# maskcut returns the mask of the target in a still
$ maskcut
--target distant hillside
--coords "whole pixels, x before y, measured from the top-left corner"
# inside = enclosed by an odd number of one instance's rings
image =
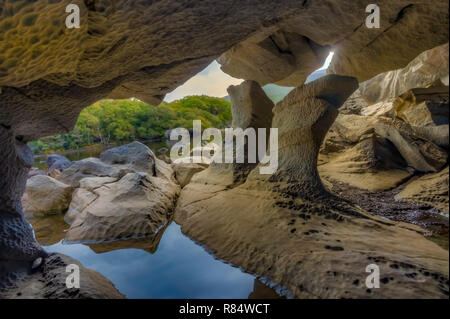
[[[263,89],[267,95],[275,104],[279,102],[284,99],[285,96],[289,94],[294,88],[292,87],[286,87],[280,86],[273,84],[269,84],[265,86],[264,85]]]
[[[273,84],[268,84],[263,87],[263,89],[267,95],[275,104],[279,102],[284,99],[285,96],[291,92],[294,88],[292,87],[285,87]],[[326,75],[327,74],[326,69],[322,69],[324,70],[318,70],[314,72],[307,78],[306,83],[308,83],[318,79]],[[224,99],[231,102],[231,100],[229,96],[225,96]]]

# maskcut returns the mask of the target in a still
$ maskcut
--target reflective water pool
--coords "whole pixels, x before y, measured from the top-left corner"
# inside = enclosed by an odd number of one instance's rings
[[[203,248],[181,233],[180,226],[172,222],[157,238],[144,240],[133,240],[92,245],[76,244],[67,244],[63,243],[64,231],[68,226],[63,220],[63,216],[39,217],[27,216],[35,231],[37,240],[50,252],[58,252],[72,257],[78,260],[86,267],[96,270],[113,282],[118,290],[129,298],[249,298],[274,298],[278,297],[275,291],[264,285],[253,276],[245,273],[239,269],[216,259]]]

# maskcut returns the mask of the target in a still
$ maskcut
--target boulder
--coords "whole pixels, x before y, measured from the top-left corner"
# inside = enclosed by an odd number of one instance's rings
[[[87,177],[108,177],[119,178],[123,176],[128,172],[133,171],[125,167],[110,165],[103,162],[99,159],[95,158],[87,158],[73,163],[72,166],[67,169],[59,175],[58,175],[56,179],[71,186],[75,188],[79,187],[81,180]]]
[[[393,104],[395,111],[397,117],[409,124],[412,128],[416,135],[421,136],[434,143],[440,146],[448,148],[449,144],[449,95],[448,87],[431,87],[422,89],[412,89],[403,94],[395,100]]]
[[[216,171],[209,169],[196,174],[191,181],[181,192],[174,217],[184,233],[213,251],[215,256],[258,276],[262,276],[288,290],[294,298],[448,298],[448,252],[423,236],[424,231],[413,225],[392,222],[369,214],[357,206],[336,197],[326,191],[320,181],[316,163],[321,142],[337,115],[337,109],[357,87],[356,79],[344,77],[328,76],[296,89],[275,107],[273,125],[279,129],[279,169],[272,175],[260,175],[258,169],[254,169],[243,183],[232,188],[224,187],[217,182],[223,181]],[[365,286],[366,268],[371,262],[380,266],[381,280],[381,289],[369,289]]]
[[[59,178],[66,178],[78,187],[73,194],[73,198],[65,218],[71,226],[67,232],[65,240],[71,242],[99,242],[133,238],[151,237],[156,235],[161,228],[169,222],[179,188],[174,178],[171,166],[156,158],[152,151],[146,146],[137,142],[111,149],[101,154],[100,159],[90,159],[76,162],[68,169],[61,174]]]
[[[47,156],[47,158],[46,165],[48,169],[48,174],[54,178],[67,168],[71,166],[72,162],[65,157],[60,155],[54,154]]]
[[[72,199],[73,188],[69,185],[63,183],[48,176],[40,175],[36,175],[27,180],[26,190],[22,202],[23,208],[25,212],[30,212],[44,214],[50,214],[59,213],[67,210]]]
[[[173,182],[141,172],[142,173],[130,173],[126,175],[117,182],[104,185],[91,191],[81,189],[74,193],[74,200],[76,204],[71,206],[67,216],[73,221],[64,239],[69,242],[98,242],[134,238],[151,237],[158,233],[159,229],[169,222],[178,188]]]

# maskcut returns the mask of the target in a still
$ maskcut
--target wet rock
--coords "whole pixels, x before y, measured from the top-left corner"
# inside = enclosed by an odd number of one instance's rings
[[[73,188],[70,186],[48,176],[40,175],[36,175],[29,179],[28,179],[26,188],[22,203],[24,211],[42,214],[50,214],[59,213],[67,210],[72,199]]]

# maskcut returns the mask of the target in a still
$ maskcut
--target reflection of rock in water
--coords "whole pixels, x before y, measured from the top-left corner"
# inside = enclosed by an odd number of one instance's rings
[[[250,299],[286,299],[286,297],[285,296],[281,296],[272,288],[264,284],[259,280],[255,278],[254,283],[254,288],[253,290],[248,297]]]
[[[0,298],[11,299],[17,298],[24,299],[40,299],[44,298],[59,299],[69,299],[73,298],[80,299],[103,299],[107,298],[112,299],[120,299],[124,297],[109,280],[97,272],[83,267],[79,262],[67,256],[60,254],[53,254],[47,258],[41,268],[32,273],[28,272],[19,265],[13,265],[11,262],[6,265],[0,265],[0,271],[9,269],[9,273],[18,274],[20,269],[21,277],[6,289],[0,290]],[[68,275],[65,268],[70,264],[74,264],[78,265],[80,272],[80,289],[66,287],[66,279]],[[0,280],[2,278],[0,272]]]
[[[153,254],[157,251],[160,241],[165,231],[170,224],[169,223],[161,229],[156,235],[152,237],[131,239],[125,240],[118,240],[110,242],[97,243],[93,244],[85,244],[88,246],[96,253],[99,254],[108,252],[116,250],[127,249],[140,249]]]
[[[64,214],[59,214],[47,216],[40,216],[32,214],[27,214],[26,218],[33,227],[35,234],[36,239],[40,244],[44,246],[48,246],[53,245],[61,241],[65,236],[65,231],[70,227],[64,220]]]

